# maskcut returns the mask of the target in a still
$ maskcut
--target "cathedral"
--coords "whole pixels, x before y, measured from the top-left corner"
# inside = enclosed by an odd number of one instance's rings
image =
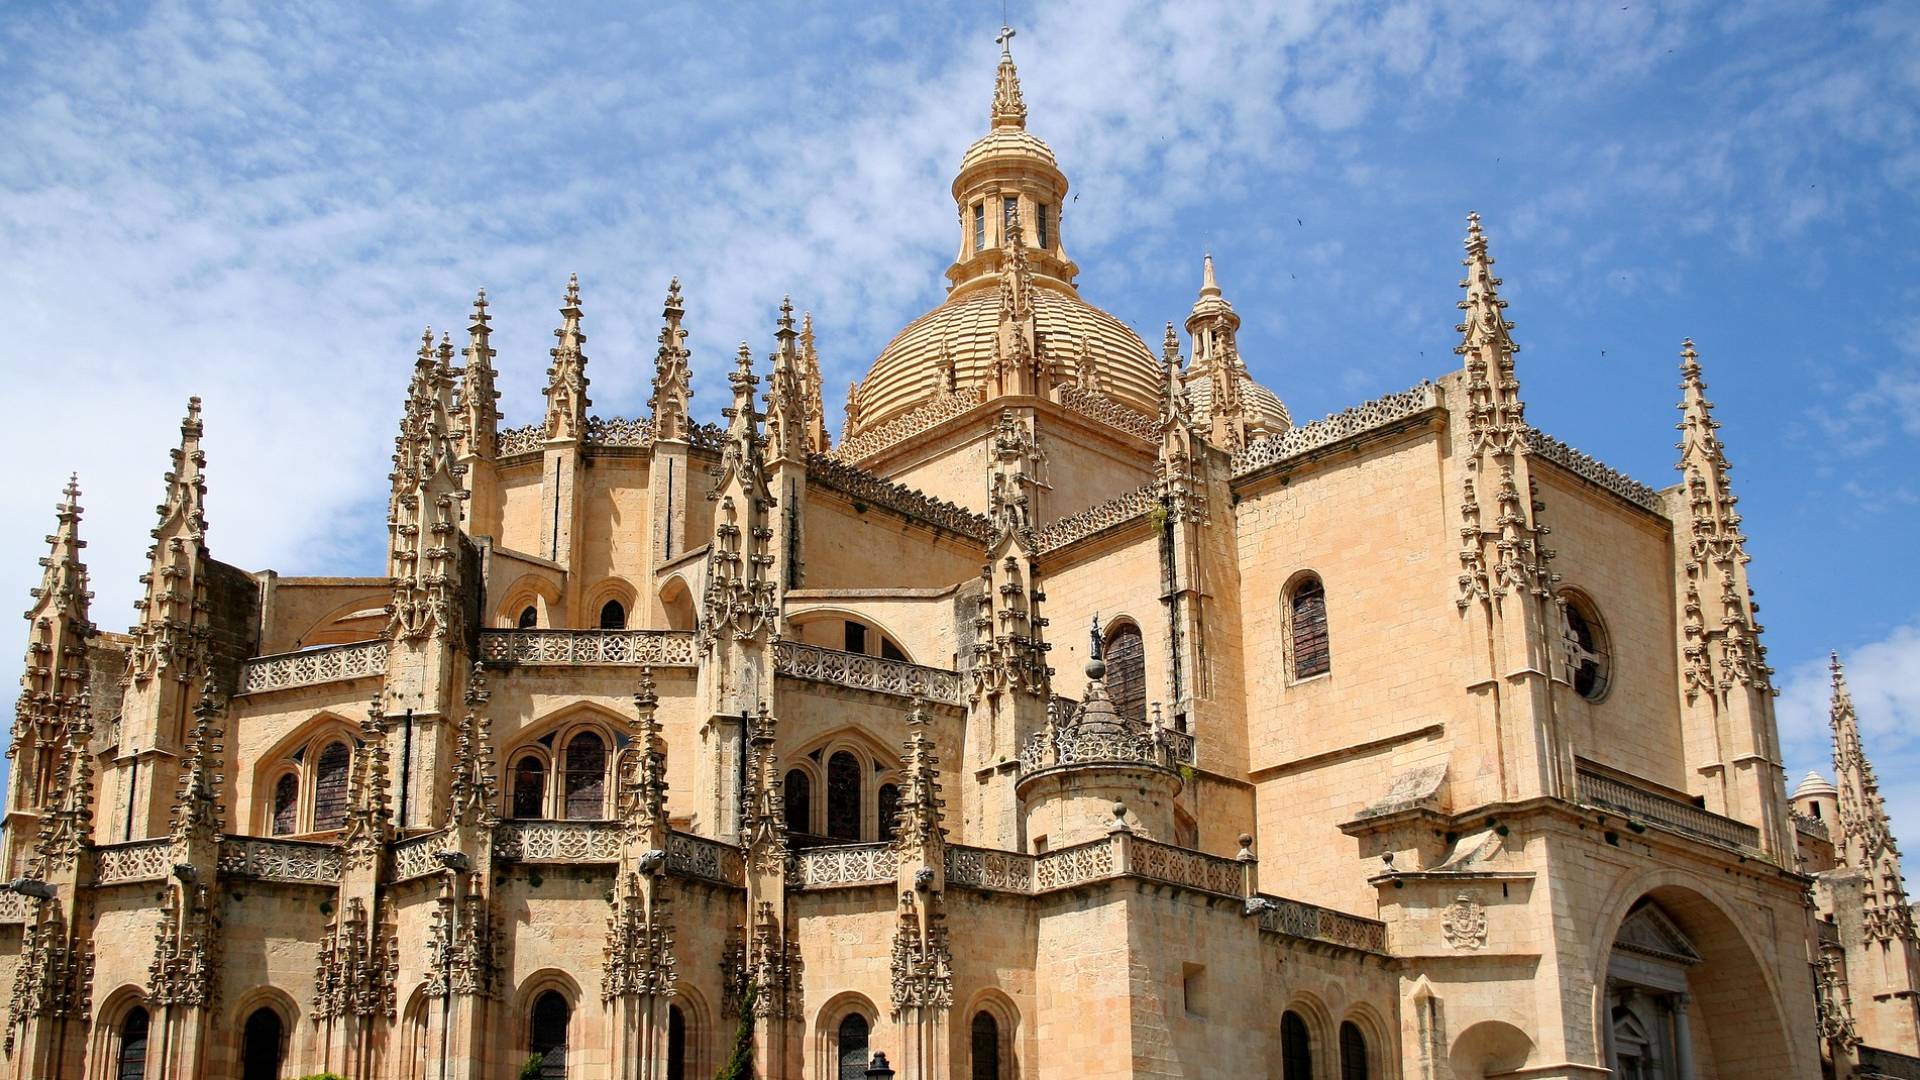
[[[768,351],[707,360],[731,386],[716,424],[693,411],[688,297],[668,287],[646,415],[595,416],[580,283],[566,285],[538,422],[503,426],[485,292],[474,301],[464,340],[422,337],[397,425],[382,576],[304,578],[217,561],[208,516],[243,511],[202,449],[202,402],[190,398],[164,482],[134,625],[123,635],[92,623],[78,485],[60,501],[31,609],[5,816],[0,974],[7,1010],[0,1073],[16,1078],[499,1080],[516,1077],[987,1080],[1146,1077],[1405,1080],[1920,1076],[1920,949],[1885,811],[1836,659],[1834,780],[1811,776],[1789,795],[1730,468],[1693,343],[1680,348],[1678,484],[1650,487],[1528,425],[1521,363],[1486,230],[1468,215],[1453,371],[1304,424],[1249,373],[1223,272],[1206,259],[1192,310],[1153,344],[1082,296],[1061,215],[1069,180],[1051,148],[1033,133],[1005,33],[986,133],[966,149],[952,184],[959,235],[944,301],[898,333],[847,392],[844,426],[831,440],[812,320],[782,305]]]

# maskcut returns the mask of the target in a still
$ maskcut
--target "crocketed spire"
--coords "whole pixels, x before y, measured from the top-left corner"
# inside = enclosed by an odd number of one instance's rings
[[[496,386],[496,371],[492,364],[496,353],[490,346],[490,320],[485,289],[480,288],[475,299],[469,327],[469,342],[466,349],[460,396],[461,420],[466,454],[489,461],[497,455],[499,413],[497,403],[501,395]]]
[[[690,367],[690,352],[686,345],[687,334],[682,325],[685,310],[678,277],[671,279],[663,311],[663,326],[660,333],[652,395],[649,400],[655,438],[662,440],[684,440],[688,436],[690,424],[690,399],[694,395]]]
[[[1899,855],[1874,769],[1865,755],[1858,720],[1837,652],[1830,657],[1831,687],[1830,716],[1840,832],[1838,853],[1842,864],[1863,874],[1864,928],[1869,939],[1886,943],[1897,938],[1911,946],[1916,942],[1915,927],[1904,884]]]
[[[200,448],[204,431],[199,397],[189,399],[179,447],[171,452],[172,467],[165,477],[166,495],[158,508],[159,520],[151,534],[155,542],[148,550],[149,568],[140,579],[147,591],[135,604],[140,619],[131,632],[134,642],[129,654],[128,677],[142,683],[165,670],[182,683],[192,681],[205,644],[207,605],[205,594],[208,559],[205,510],[205,452]]]
[[[1772,669],[1768,667],[1746,569],[1749,560],[1729,476],[1732,467],[1725,455],[1694,343],[1688,338],[1682,347],[1682,392],[1678,470],[1684,474],[1690,521],[1688,556],[1685,566],[1687,619],[1684,629],[1684,674],[1689,698],[1742,684],[1764,692],[1770,690]]]
[[[579,284],[577,274],[571,275],[561,309],[562,325],[554,332],[559,344],[550,351],[553,361],[548,370],[547,405],[544,429],[547,440],[584,440],[590,400],[587,395],[589,381],[586,374],[587,358],[582,350],[587,336],[582,332]]]
[[[390,483],[388,577],[394,582],[387,635],[404,640],[446,636],[448,620],[454,616],[460,533],[466,495],[459,480],[466,466],[457,464],[453,446],[451,341],[445,337],[436,353],[430,327],[423,335],[396,439]]]
[[[767,440],[771,457],[775,459],[803,460],[809,450],[807,395],[803,379],[804,359],[800,354],[791,298],[783,298],[776,336],[777,346],[771,360],[772,370],[766,395]]]
[[[1017,73],[1010,49],[1010,44],[1017,31],[1004,25],[995,41],[1003,47],[998,67],[992,111],[992,128],[1025,128],[1027,112],[1022,95]]]

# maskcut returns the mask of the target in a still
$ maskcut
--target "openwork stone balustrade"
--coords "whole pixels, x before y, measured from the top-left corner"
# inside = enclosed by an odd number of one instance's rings
[[[30,898],[22,894],[8,892],[0,894],[0,924],[24,923],[32,918],[32,902]]]
[[[622,842],[622,826],[616,821],[516,821],[500,823],[495,832],[494,853],[497,857],[528,862],[568,862],[572,863],[617,862],[620,858]]]
[[[403,881],[422,876],[440,869],[440,864],[434,857],[439,851],[447,849],[451,841],[451,835],[446,829],[396,842],[392,847],[392,881]]]
[[[229,837],[220,843],[219,870],[222,875],[248,877],[267,881],[335,885],[341,880],[343,857],[340,847],[334,844],[246,837]]]
[[[382,639],[251,658],[242,665],[239,693],[248,694],[381,675],[386,671],[388,643]]]
[[[696,835],[675,831],[668,836],[668,868],[676,874],[733,886],[745,886],[745,865],[740,849],[732,845]]]
[[[1364,951],[1382,953],[1386,951],[1385,928],[1383,923],[1297,901],[1263,896],[1264,908],[1260,915],[1260,930],[1302,939],[1326,942]]]
[[[496,665],[644,665],[658,667],[691,667],[695,665],[694,635],[691,631],[633,630],[493,629],[479,631],[479,655],[485,663]]]
[[[827,846],[804,849],[793,854],[791,866],[793,879],[802,888],[814,888],[891,883],[896,880],[898,868],[897,856],[891,844],[883,843]]]
[[[1582,769],[1578,773],[1578,797],[1583,804],[1605,809],[1701,840],[1738,850],[1758,849],[1759,833],[1755,827],[1631,785],[1602,774]]]
[[[928,667],[781,640],[773,647],[776,673],[806,680],[907,697],[920,697],[932,702],[953,705],[965,705],[961,675],[951,670]]]
[[[1030,894],[1033,890],[1035,857],[1019,853],[953,845],[945,848],[945,870],[948,883],[969,886],[985,890]]]
[[[1153,728],[1143,733],[1085,732],[1066,727],[1050,731],[1035,732],[1020,751],[1021,772],[1029,774],[1050,769],[1089,764],[1141,764],[1168,769],[1193,762],[1194,744],[1193,736],[1163,728]]]
[[[94,850],[95,885],[108,885],[129,882],[161,880],[169,875],[172,864],[172,845],[170,839],[163,838],[100,846]]]
[[[1232,457],[1231,474],[1238,478],[1322,448],[1391,425],[1439,406],[1439,392],[1435,385],[1425,382],[1410,389],[1378,398],[1283,432],[1254,440]]]

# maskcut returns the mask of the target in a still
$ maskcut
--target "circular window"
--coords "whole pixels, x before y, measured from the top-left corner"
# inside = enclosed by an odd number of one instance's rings
[[[1565,618],[1565,642],[1572,685],[1580,696],[1591,701],[1597,701],[1605,697],[1611,681],[1611,657],[1605,628],[1589,600],[1576,593],[1564,593],[1561,597]]]

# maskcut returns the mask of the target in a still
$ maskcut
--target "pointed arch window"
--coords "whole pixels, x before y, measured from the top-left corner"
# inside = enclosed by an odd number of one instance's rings
[[[511,816],[517,819],[537,819],[545,816],[546,786],[546,772],[545,763],[538,755],[529,753],[518,759],[513,771]]]
[[[537,627],[538,617],[536,608],[532,605],[527,605],[519,615],[515,626],[520,629],[531,629]]]
[[[314,777],[314,812],[313,827],[315,831],[327,831],[339,829],[344,825],[348,810],[348,773],[350,762],[350,752],[345,742],[337,741],[328,744],[320,753],[316,761]]]
[[[1126,718],[1142,721],[1146,719],[1146,688],[1144,646],[1142,634],[1138,626],[1129,621],[1121,621],[1109,630],[1102,649],[1106,670],[1105,680],[1108,693],[1118,714]]]
[[[976,1013],[972,1020],[970,1029],[971,1075],[972,1080],[1002,1080],[1002,1070],[1000,1060],[1000,1036],[998,1023],[991,1013],[983,1010]]]
[[[838,1080],[865,1080],[868,1063],[867,1054],[869,1039],[869,1025],[867,1019],[859,1013],[851,1013],[842,1020],[837,1031]]]
[[[607,754],[604,741],[593,731],[581,731],[567,743],[565,759],[565,796],[564,817],[569,820],[598,820],[606,817]]]
[[[544,992],[535,1000],[529,1026],[529,1052],[541,1059],[539,1075],[543,1080],[564,1080],[567,1074],[567,1046],[571,1007],[558,991],[549,990]]]
[[[277,836],[294,834],[297,830],[299,805],[298,793],[298,777],[294,772],[282,774],[274,785],[270,834]]]
[[[602,606],[599,618],[599,628],[603,630],[623,630],[627,628],[627,614],[624,605],[617,599],[610,599]]]
[[[805,770],[796,768],[788,770],[783,780],[783,794],[786,828],[790,834],[812,834],[812,804],[811,778]]]
[[[862,783],[860,763],[853,753],[843,750],[834,753],[829,760],[827,770],[827,836],[837,840],[858,841],[861,833]]]
[[[901,795],[899,785],[887,783],[880,786],[877,797],[877,817],[879,832],[879,839],[889,841],[894,840],[898,829],[901,804]]]
[[[1316,575],[1306,575],[1296,582],[1288,596],[1290,661],[1293,680],[1302,680],[1330,673],[1330,648],[1325,591],[1321,581]]]
[[[1282,1074],[1284,1080],[1314,1080],[1311,1041],[1307,1026],[1299,1014],[1290,1010],[1283,1014],[1281,1026]]]
[[[119,1050],[114,1073],[115,1080],[144,1080],[145,1075],[150,1016],[146,1008],[137,1006],[128,1012],[121,1025]]]

